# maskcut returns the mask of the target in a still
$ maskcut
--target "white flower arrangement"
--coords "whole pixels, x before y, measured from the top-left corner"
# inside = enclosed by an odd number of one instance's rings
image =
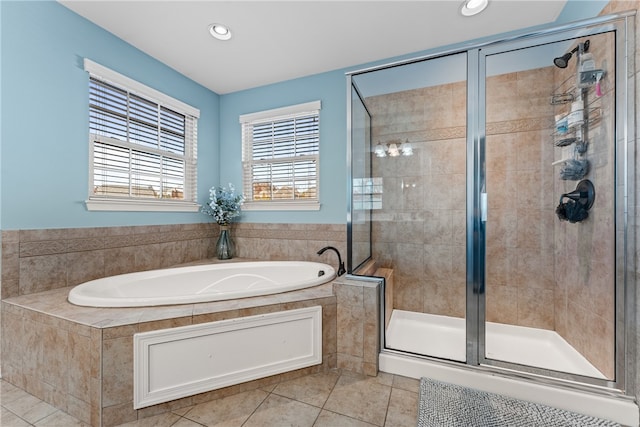
[[[210,201],[202,206],[201,212],[213,217],[219,225],[225,226],[229,224],[232,219],[240,215],[240,209],[245,199],[244,195],[240,194],[239,195],[235,194],[235,188],[230,182],[228,188],[222,187],[212,187],[210,190]]]

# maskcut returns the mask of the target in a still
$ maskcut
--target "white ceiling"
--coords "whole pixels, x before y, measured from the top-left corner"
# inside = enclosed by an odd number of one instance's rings
[[[567,0],[492,0],[488,8],[480,15],[470,18],[464,17],[458,12],[463,0],[397,1],[317,1],[309,0],[287,1],[236,1],[82,0],[58,0],[65,6],[188,77],[219,94],[223,94],[337,69],[356,67],[361,64],[555,21]],[[234,38],[224,42],[213,39],[207,31],[210,23],[223,23],[231,28]]]

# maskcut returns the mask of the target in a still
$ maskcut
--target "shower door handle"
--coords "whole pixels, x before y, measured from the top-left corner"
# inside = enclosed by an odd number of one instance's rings
[[[483,191],[480,195],[480,201],[481,219],[482,223],[486,223],[487,219],[487,208],[488,204],[487,199],[487,193]]]

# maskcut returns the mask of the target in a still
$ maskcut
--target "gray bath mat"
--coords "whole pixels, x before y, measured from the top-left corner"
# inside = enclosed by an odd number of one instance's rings
[[[426,378],[422,378],[420,384],[420,393],[418,413],[418,427],[451,427],[455,426],[492,427],[574,427],[601,426],[606,427],[621,426],[618,423],[526,401],[433,380]]]

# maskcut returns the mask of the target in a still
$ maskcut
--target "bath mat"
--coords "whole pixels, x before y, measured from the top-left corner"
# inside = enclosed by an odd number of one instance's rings
[[[494,427],[585,427],[589,426],[620,427],[618,423],[530,402],[425,378],[421,378],[418,414],[418,427],[451,427],[455,426]]]

